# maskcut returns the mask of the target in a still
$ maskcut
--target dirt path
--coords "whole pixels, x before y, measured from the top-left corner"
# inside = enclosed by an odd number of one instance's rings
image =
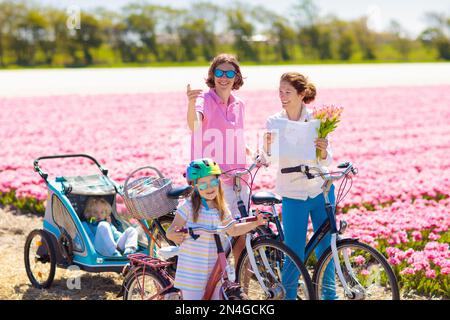
[[[42,228],[42,218],[31,215],[17,214],[7,209],[0,209],[0,264],[1,268],[0,277],[0,300],[5,299],[85,299],[89,300],[100,299],[116,299],[116,294],[120,291],[121,279],[120,275],[109,273],[96,274],[79,271],[81,288],[70,290],[67,285],[67,280],[75,275],[73,273],[63,269],[57,269],[54,283],[49,290],[39,290],[32,287],[27,277],[24,265],[24,258],[23,254],[25,241],[28,234],[34,229]]]

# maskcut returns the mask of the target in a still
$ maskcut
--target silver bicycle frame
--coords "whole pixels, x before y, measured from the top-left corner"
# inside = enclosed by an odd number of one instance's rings
[[[257,267],[256,261],[251,245],[251,234],[247,232],[246,237],[246,248],[251,266],[254,273],[256,277],[262,288],[267,296],[270,296],[270,291],[265,284],[259,271]],[[234,178],[233,185],[233,189],[235,192],[237,202],[238,201],[243,201],[240,194],[242,189],[241,184],[240,178],[243,174],[237,174]],[[276,279],[275,274],[270,266],[264,250],[261,249],[259,252],[263,263],[265,268],[272,277]],[[252,165],[249,169],[250,172],[256,165]],[[248,208],[245,209],[248,211]]]

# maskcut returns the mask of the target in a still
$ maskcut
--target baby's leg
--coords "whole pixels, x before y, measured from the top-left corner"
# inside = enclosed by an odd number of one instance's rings
[[[96,250],[101,254],[107,256],[113,256],[116,251],[116,245],[109,223],[105,221],[99,223],[96,231],[94,245]]]
[[[136,229],[132,227],[128,227],[125,231],[121,236],[118,241],[117,247],[121,250],[123,251],[128,248],[132,248],[136,250],[138,246],[138,233]]]

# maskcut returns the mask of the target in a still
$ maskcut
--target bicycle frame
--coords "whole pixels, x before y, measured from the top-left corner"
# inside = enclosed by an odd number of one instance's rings
[[[219,234],[214,234],[214,239],[216,244],[218,257],[212,272],[208,280],[204,295],[202,300],[210,300],[215,290],[217,284],[222,278],[226,284],[229,280],[227,269],[227,255],[231,250],[231,246],[225,254]],[[162,290],[148,299],[152,299],[157,296],[161,296],[174,286],[174,278],[166,271],[166,267],[172,264],[172,262],[167,262],[141,254],[128,255],[131,263],[131,271],[134,276],[136,276],[136,270],[143,266],[142,272],[145,273],[145,268],[148,267],[159,270],[159,271],[165,278],[169,280],[170,285],[162,289]],[[180,232],[188,232],[195,240],[199,235],[195,235],[192,228],[188,228]],[[255,221],[254,217],[245,219],[247,221]],[[141,295],[143,298],[144,285],[142,285],[141,291]],[[165,230],[161,227],[163,231]]]
[[[233,189],[235,193],[237,201],[238,209],[242,217],[247,217],[250,210],[250,201],[248,201],[248,208],[246,208],[240,194],[242,189],[241,182],[241,177],[246,174],[250,172],[257,167],[258,162],[256,160],[249,168],[242,172],[233,175]],[[251,234],[247,233],[245,237],[245,245],[248,255],[250,264],[254,273],[254,274],[266,295],[271,297],[271,292],[267,287],[264,282],[257,266],[256,260],[251,246]],[[270,275],[274,278],[276,277],[270,265],[265,253],[261,249],[260,251],[261,259],[265,268]],[[273,213],[272,217],[275,221],[278,230],[281,230],[281,225],[274,204],[272,207]],[[284,236],[281,232],[280,241],[283,242]],[[252,191],[250,187],[250,192],[249,199]]]
[[[219,235],[215,234],[214,237],[217,249],[218,257],[215,265],[208,281],[203,298],[203,300],[210,300],[214,294],[215,288],[221,277],[224,281],[228,281],[228,275],[226,269],[227,264],[227,260]]]

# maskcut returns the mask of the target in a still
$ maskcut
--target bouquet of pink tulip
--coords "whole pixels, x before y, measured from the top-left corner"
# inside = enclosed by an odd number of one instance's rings
[[[337,124],[340,122],[340,118],[343,111],[343,107],[339,107],[332,105],[329,106],[325,105],[319,108],[314,108],[313,113],[313,118],[321,121],[320,126],[317,130],[318,134],[318,138],[326,138],[328,134],[335,130],[337,128]],[[316,148],[316,155],[317,159],[320,159],[320,150]]]

